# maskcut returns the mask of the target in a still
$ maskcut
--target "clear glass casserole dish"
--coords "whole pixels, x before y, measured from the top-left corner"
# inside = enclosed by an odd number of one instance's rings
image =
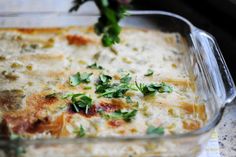
[[[195,80],[196,84],[196,90],[201,102],[205,102],[206,106],[208,121],[205,126],[197,130],[184,134],[161,136],[150,136],[152,135],[129,137],[106,137],[65,139],[46,139],[28,140],[24,139],[16,140],[8,140],[0,137],[0,156],[31,156],[35,155],[47,157],[52,156],[69,156],[73,157],[82,156],[105,156],[98,150],[109,150],[108,156],[172,156],[170,157],[178,156],[183,157],[196,156],[200,152],[211,133],[221,119],[225,106],[233,100],[236,95],[235,86],[227,67],[215,40],[211,35],[197,28],[185,19],[175,14],[159,11],[131,11],[130,16],[121,21],[122,26],[130,26],[134,27],[156,29],[165,32],[178,32],[185,38],[188,46],[188,52],[185,58],[186,67]],[[0,16],[0,28],[23,28],[62,27],[74,25],[83,26],[93,25],[96,22],[98,15],[57,13],[3,13]],[[133,146],[142,148],[145,151],[136,152],[131,149]],[[90,153],[91,146],[99,148],[96,152]],[[121,149],[125,150],[123,155],[118,153]]]

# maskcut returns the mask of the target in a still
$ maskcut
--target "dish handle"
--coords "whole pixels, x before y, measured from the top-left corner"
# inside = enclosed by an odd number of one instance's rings
[[[201,56],[204,57],[204,61],[208,62],[206,63],[205,63],[208,73],[208,79],[211,79],[213,86],[215,92],[218,97],[223,98],[223,103],[228,105],[229,104],[233,104],[235,103],[231,103],[234,99],[236,95],[236,90],[234,82],[220,50],[215,38],[210,34],[206,32],[199,29],[196,29],[193,34],[196,38],[195,38],[197,42],[195,43],[199,44]]]

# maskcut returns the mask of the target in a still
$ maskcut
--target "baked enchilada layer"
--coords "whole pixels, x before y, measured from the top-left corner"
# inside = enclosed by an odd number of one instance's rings
[[[197,98],[194,88],[194,83],[188,73],[184,64],[184,56],[188,53],[183,38],[177,33],[165,33],[158,31],[130,28],[126,28],[122,30],[120,43],[108,48],[103,47],[98,36],[94,32],[92,27],[70,27],[66,28],[30,29],[0,29],[0,104],[1,134],[7,137],[33,138],[84,137],[127,136],[151,134],[159,135],[180,134],[199,129],[207,119],[204,104],[197,103]]]

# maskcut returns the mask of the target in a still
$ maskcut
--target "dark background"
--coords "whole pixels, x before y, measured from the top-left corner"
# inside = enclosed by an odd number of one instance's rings
[[[222,52],[228,66],[233,77],[236,83],[236,69],[235,71],[236,65],[236,30],[235,32],[236,26],[236,0],[133,0],[132,4],[133,4],[134,9],[147,10],[160,10],[172,12],[180,15],[186,18],[192,22],[196,26],[212,34],[216,39]]]

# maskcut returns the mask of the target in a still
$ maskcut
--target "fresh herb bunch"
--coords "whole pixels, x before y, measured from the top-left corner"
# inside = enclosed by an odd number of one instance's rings
[[[93,0],[97,6],[100,12],[100,16],[97,23],[94,26],[96,34],[101,35],[102,35],[102,42],[103,46],[108,47],[116,43],[119,43],[120,41],[119,35],[121,31],[121,26],[119,25],[119,21],[126,16],[127,4],[131,1],[129,0]],[[70,12],[75,11],[77,11],[82,4],[88,1],[93,1],[91,0],[74,0],[73,3],[73,7],[69,10]]]

